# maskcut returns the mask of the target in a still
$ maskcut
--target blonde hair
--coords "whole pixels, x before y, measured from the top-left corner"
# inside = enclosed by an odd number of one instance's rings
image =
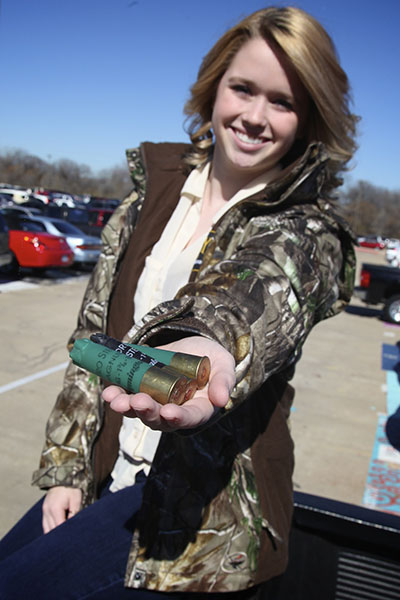
[[[335,187],[341,183],[338,173],[344,169],[357,148],[355,140],[357,118],[350,110],[350,88],[347,76],[341,67],[332,40],[320,23],[303,10],[292,7],[271,7],[257,11],[250,15],[229,30],[221,37],[204,58],[199,69],[197,80],[191,88],[191,94],[183,109],[188,117],[189,125],[187,129],[192,142],[192,149],[187,158],[188,163],[194,165],[202,164],[211,156],[213,145],[213,136],[211,128],[211,116],[219,82],[238,51],[248,40],[261,37],[275,50],[282,52],[297,75],[309,96],[310,108],[304,130],[303,144],[296,145],[298,156],[311,141],[323,142],[328,153],[329,158],[327,167],[329,187]],[[297,156],[290,156],[292,160]]]

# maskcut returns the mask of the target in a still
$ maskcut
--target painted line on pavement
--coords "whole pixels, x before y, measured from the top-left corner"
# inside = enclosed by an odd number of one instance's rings
[[[21,281],[10,281],[12,282],[1,283],[0,286],[0,293],[5,293],[14,291],[18,291],[22,290],[31,289],[39,287],[39,285],[33,283]]]
[[[35,380],[40,378],[45,377],[53,373],[66,368],[69,362],[67,361],[55,366],[48,369],[43,370],[31,375],[2,386],[0,386],[0,394],[8,391],[31,382]]]

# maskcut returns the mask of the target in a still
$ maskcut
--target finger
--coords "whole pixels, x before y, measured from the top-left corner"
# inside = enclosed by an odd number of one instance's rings
[[[55,527],[55,523],[52,515],[51,506],[49,506],[49,500],[48,496],[46,496],[43,503],[42,510],[42,525],[43,531],[45,534]]]
[[[115,410],[120,410],[125,407],[134,414],[133,415],[141,418],[145,416],[149,419],[158,418],[160,405],[149,395],[144,393],[130,394],[125,394],[116,397],[116,398],[112,403],[112,408]]]
[[[170,432],[180,427],[184,417],[184,412],[181,407],[174,404],[169,404],[163,405],[155,401],[149,396],[146,394],[138,394],[132,399],[131,404],[133,405],[136,416],[141,419],[143,423],[153,429],[163,431]]]
[[[54,528],[54,525],[51,519],[48,515],[43,514],[42,521],[42,526],[44,534],[46,534]]]
[[[54,527],[58,526],[66,521],[66,511],[63,507],[58,507],[53,509],[52,515],[54,523]]]
[[[60,523],[56,515],[50,510],[47,510],[49,511],[43,513],[42,526],[45,534],[49,532],[58,526]],[[65,521],[65,511],[64,511],[62,523],[63,522]]]
[[[227,403],[229,399],[230,395],[235,383],[234,373],[224,372],[226,371],[221,371],[212,376],[209,383],[208,388],[208,396],[211,403],[215,406],[220,407],[224,407]]]
[[[116,412],[122,413],[125,416],[133,418],[137,416],[141,417],[143,413],[149,410],[154,411],[156,410],[155,405],[157,405],[151,397],[147,394],[142,393],[134,394],[129,394],[124,390],[117,386],[109,386],[103,390],[103,399],[110,404],[110,407]]]
[[[207,396],[203,396],[198,393],[195,397],[187,402],[183,405],[179,406],[172,404],[167,404],[161,407],[160,412],[160,416],[166,426],[168,426],[171,430],[179,428],[194,428],[206,422],[211,416],[213,412],[213,407]]]
[[[124,390],[120,387],[115,385],[112,385],[105,387],[102,393],[102,397],[105,401],[110,402],[117,396],[122,393],[124,393]]]
[[[118,386],[112,385],[107,387],[103,390],[102,395],[103,400],[107,402],[110,406],[112,410],[123,414],[128,417],[135,417],[136,415],[131,412],[131,408],[129,402],[129,397],[127,393],[121,388]]]
[[[109,402],[111,409],[116,412],[121,413],[129,417],[133,417],[137,416],[132,405],[133,395],[130,395],[124,392],[115,395]]]
[[[70,518],[75,515],[80,511],[81,507],[81,496],[80,492],[78,492],[71,497],[70,503],[70,507],[68,513],[68,518]]]

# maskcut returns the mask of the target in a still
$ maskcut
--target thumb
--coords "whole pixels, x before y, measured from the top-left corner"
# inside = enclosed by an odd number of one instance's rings
[[[215,406],[220,407],[224,407],[229,400],[230,394],[234,386],[235,381],[233,376],[227,373],[220,372],[213,376],[209,383],[208,392],[208,396],[211,403]]]
[[[68,514],[68,518],[70,518],[76,514],[81,510],[82,496],[82,494],[80,490],[74,490],[74,494],[70,496]]]

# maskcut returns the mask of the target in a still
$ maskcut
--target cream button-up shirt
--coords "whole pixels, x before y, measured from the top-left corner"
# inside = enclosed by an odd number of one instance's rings
[[[134,319],[136,323],[151,309],[161,302],[173,299],[179,289],[187,283],[195,261],[207,236],[206,232],[187,246],[193,236],[200,218],[201,204],[210,170],[210,162],[203,166],[193,170],[188,177],[181,191],[180,199],[158,242],[154,246],[151,253],[146,259],[145,265],[139,280],[134,299]],[[119,436],[120,449],[112,474],[113,481],[110,487],[110,491],[116,491],[134,483],[136,475],[141,469],[148,475],[161,433],[145,426],[139,419],[124,417]],[[264,189],[274,176],[279,172],[277,168],[255,179],[233,196],[213,217],[213,225],[233,206],[243,199]]]

